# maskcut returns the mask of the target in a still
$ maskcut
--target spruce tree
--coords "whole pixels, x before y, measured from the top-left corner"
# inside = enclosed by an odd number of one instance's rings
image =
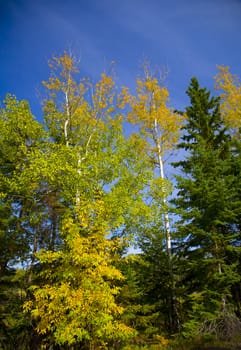
[[[233,157],[230,136],[224,124],[220,110],[220,101],[218,97],[211,97],[209,91],[200,87],[197,79],[193,78],[187,91],[191,104],[186,110],[187,121],[183,129],[184,133],[178,148],[185,150],[187,155],[185,159],[173,165],[182,171],[183,176],[177,176],[177,183],[178,195],[174,201],[181,220],[177,225],[177,243],[182,271],[182,278],[181,283],[184,289],[183,314],[184,334],[193,335],[196,331],[222,333],[229,329],[229,325],[225,323],[228,318],[224,315],[232,315],[232,321],[235,317],[231,311],[232,307],[231,289],[233,285],[239,281],[240,277],[237,270],[237,242],[241,240],[238,227],[237,198],[234,185],[237,180],[232,167]],[[218,325],[222,324],[220,330]]]

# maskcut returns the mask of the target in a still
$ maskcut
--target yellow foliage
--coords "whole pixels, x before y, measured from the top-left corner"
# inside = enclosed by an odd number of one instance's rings
[[[78,81],[76,79],[77,73],[79,73],[76,60],[65,52],[61,57],[53,57],[49,64],[51,72],[50,77],[47,81],[43,81],[43,85],[47,90],[47,98],[44,102],[43,111],[44,109],[44,118],[51,135],[55,140],[68,146],[73,145],[82,147],[82,151],[81,158],[85,158],[91,145],[94,144],[98,147],[98,139],[105,131],[108,127],[118,119],[118,123],[120,123],[120,109],[124,108],[128,100],[128,90],[125,88],[118,94],[113,76],[102,73],[100,79],[96,84],[92,84],[88,79],[82,78]]]
[[[119,315],[123,313],[123,307],[116,303],[115,297],[120,291],[115,281],[123,279],[121,272],[113,265],[114,253],[119,246],[119,241],[105,239],[105,231],[101,225],[101,218],[96,217],[101,229],[97,231],[97,226],[88,225],[88,236],[81,235],[79,225],[71,218],[66,218],[63,222],[63,237],[65,237],[65,249],[61,252],[45,251],[38,254],[40,262],[49,262],[42,276],[51,282],[38,286],[32,286],[32,292],[35,299],[24,304],[25,311],[30,311],[33,318],[38,319],[36,331],[43,335],[52,332],[57,344],[73,344],[84,339],[103,346],[101,339],[125,339],[134,335],[132,329],[118,321]],[[80,215],[82,224],[85,215],[89,216],[86,209]],[[98,204],[100,213],[102,204],[100,200]]]
[[[115,95],[113,89],[115,84],[111,76],[107,76],[104,72],[103,74],[102,72],[100,81],[96,83],[95,89],[95,93],[92,98],[93,99],[94,111],[96,113],[104,113],[100,111],[102,111],[106,109],[105,113],[112,113],[112,112],[114,108],[113,106],[114,96]]]
[[[168,339],[167,339],[160,335],[156,335],[155,338],[160,344],[161,345],[164,347],[165,347],[167,346],[169,342]]]
[[[129,94],[129,89],[126,87],[122,87],[122,89],[120,93],[118,94],[117,101],[117,107],[123,109],[124,109],[129,102],[130,104],[131,99],[130,92]]]
[[[229,67],[222,66],[218,66],[218,73],[215,77],[216,84],[216,88],[221,91],[221,107],[225,122],[230,127],[235,130],[239,129],[241,126],[241,84],[239,78],[235,75],[230,73]]]
[[[6,198],[7,194],[3,192],[0,192],[0,200],[2,200]]]
[[[78,73],[79,71],[78,69],[76,60],[69,54],[68,54],[65,50],[63,55],[59,57],[53,56],[52,60],[49,61],[49,68],[50,66],[51,70],[55,70],[59,68],[63,69],[62,70],[61,76],[63,76],[69,73],[69,72],[73,72]]]
[[[161,86],[156,78],[148,77],[142,80],[137,78],[137,97],[133,97],[130,100],[131,111],[128,116],[129,121],[134,124],[139,124],[141,127],[141,132],[148,138],[154,139],[155,146],[159,145],[163,153],[168,150],[172,149],[178,140],[181,126],[184,118],[179,114],[174,112],[173,109],[168,106],[169,98],[169,94],[166,88]]]

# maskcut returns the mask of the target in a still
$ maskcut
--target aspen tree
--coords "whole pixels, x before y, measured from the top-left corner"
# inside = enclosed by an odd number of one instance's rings
[[[130,104],[131,106],[131,110],[128,121],[139,126],[141,135],[147,142],[147,151],[154,166],[157,167],[162,183],[160,190],[163,200],[163,214],[166,239],[166,247],[167,251],[171,256],[171,237],[170,222],[167,204],[166,181],[164,170],[164,158],[167,152],[174,149],[179,137],[179,132],[184,118],[179,114],[174,112],[172,108],[168,106],[169,98],[169,94],[167,88],[163,86],[158,78],[152,74],[149,68],[145,63],[144,70],[144,76],[142,79],[138,78],[136,91],[137,95],[132,97]]]

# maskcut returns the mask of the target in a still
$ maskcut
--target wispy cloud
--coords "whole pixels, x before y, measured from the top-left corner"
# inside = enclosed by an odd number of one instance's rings
[[[122,27],[123,31],[133,33],[140,37],[145,47],[153,47],[155,50],[156,57],[162,57],[170,62],[177,61],[181,69],[192,71],[198,67],[198,71],[202,71],[204,75],[208,74],[215,64],[211,61],[210,52],[214,57],[217,52],[216,43],[221,44],[222,39],[224,46],[229,34],[235,32],[235,26],[240,26],[241,2],[234,0],[228,1],[224,0],[214,1],[216,0],[198,2],[180,1],[161,1],[140,1],[136,0],[130,1],[125,0],[120,3],[115,2],[105,1],[106,8],[110,5],[112,15],[117,23]]]
[[[146,56],[155,65],[168,66],[170,73],[168,79],[170,83],[170,89],[174,92],[176,100],[181,101],[179,91],[184,92],[191,76],[196,75],[205,83],[211,80],[215,72],[215,65],[224,63],[234,67],[234,72],[239,74],[240,70],[241,43],[240,39],[241,25],[241,0],[204,0],[200,1],[182,0],[124,0],[120,1],[110,0],[91,0],[85,1],[65,0],[9,0],[5,2],[0,2],[0,13],[4,13],[4,19],[0,24],[4,31],[1,40],[0,52],[7,53],[0,68],[0,74],[7,77],[11,74],[19,77],[27,85],[26,72],[30,72],[29,79],[41,81],[44,77],[44,66],[47,72],[47,61],[52,54],[62,53],[64,49],[71,49],[80,57],[83,74],[90,75],[95,79],[101,71],[108,67],[111,60],[115,60],[117,64],[117,74],[121,76],[119,83],[132,86],[136,77],[141,59]]]

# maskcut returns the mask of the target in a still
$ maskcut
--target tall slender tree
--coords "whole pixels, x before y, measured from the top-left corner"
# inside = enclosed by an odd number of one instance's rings
[[[183,122],[183,116],[175,112],[169,105],[169,93],[161,80],[153,73],[147,64],[145,64],[143,78],[137,79],[136,95],[130,101],[131,109],[128,120],[139,128],[139,133],[145,142],[144,148],[150,163],[150,168],[152,172],[152,181],[150,181],[146,196],[146,201],[148,204],[150,212],[148,216],[141,221],[139,229],[139,245],[143,253],[143,260],[145,261],[143,269],[143,277],[146,282],[143,293],[145,297],[143,301],[146,314],[144,317],[149,320],[149,326],[146,331],[151,333],[160,332],[168,334],[172,334],[176,332],[178,328],[178,319],[177,308],[174,289],[174,283],[173,266],[174,262],[172,254],[172,239],[168,198],[172,191],[172,185],[165,175],[165,168],[167,156],[174,150],[179,137],[180,128]],[[163,288],[163,280],[168,281]]]
[[[183,278],[181,283],[185,286],[186,297],[184,304],[189,315],[186,319],[185,327],[187,333],[202,326],[213,323],[217,332],[215,319],[230,312],[232,303],[231,288],[240,278],[237,269],[237,246],[236,242],[240,239],[238,231],[237,200],[234,185],[236,179],[232,167],[232,150],[228,131],[224,124],[220,109],[220,98],[211,96],[209,91],[200,87],[197,79],[193,78],[187,91],[191,104],[186,110],[187,121],[183,129],[184,133],[179,147],[187,151],[186,159],[175,164],[182,170],[184,176],[177,176],[177,183],[178,195],[174,201],[181,216],[178,226],[179,248],[178,252],[183,270]]]
[[[163,218],[163,227],[165,232],[166,250],[170,256],[171,254],[171,233],[167,199],[169,194],[170,187],[165,176],[164,167],[164,159],[168,151],[173,150],[178,140],[180,127],[182,123],[183,117],[179,114],[174,112],[172,108],[168,106],[169,98],[169,93],[166,87],[162,86],[160,79],[151,73],[151,70],[146,63],[144,66],[144,77],[141,79],[137,79],[137,95],[131,99],[131,110],[129,114],[129,120],[131,123],[139,126],[140,133],[146,142],[146,151],[150,158],[150,162],[153,166],[154,178],[159,178],[160,180],[158,184],[160,196],[162,200],[162,204],[160,208]]]

